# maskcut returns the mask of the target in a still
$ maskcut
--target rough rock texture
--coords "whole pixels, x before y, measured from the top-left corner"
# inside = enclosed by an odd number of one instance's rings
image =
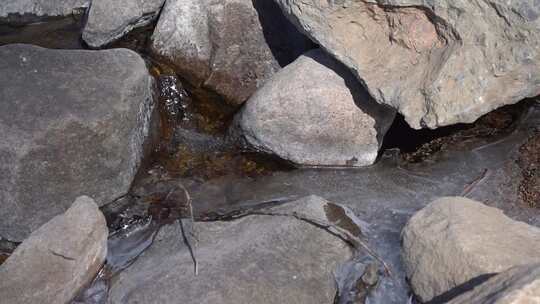
[[[540,304],[540,264],[516,267],[495,276],[483,284],[475,288],[475,289],[460,296],[447,303],[448,304],[468,304],[472,303],[479,304]]]
[[[57,216],[35,231],[23,242],[0,268],[0,296],[2,303],[36,304],[41,303],[69,303],[76,295],[80,289],[91,282],[103,264],[106,256],[108,231],[104,217],[93,200],[85,196],[80,196],[64,214]]]
[[[154,53],[171,61],[176,67],[181,75],[197,86],[203,86],[216,92],[232,104],[238,105],[244,102],[259,86],[282,66],[288,64],[312,46],[311,42],[296,30],[294,26],[285,18],[277,5],[273,1],[261,0],[171,0],[166,3],[153,36],[152,48]]]
[[[2,104],[0,116],[0,236],[13,241],[19,241],[57,214],[66,210],[77,196],[83,194],[92,196],[100,206],[126,193],[138,168],[143,152],[143,144],[149,128],[150,116],[153,108],[152,89],[153,82],[142,59],[134,52],[123,49],[100,51],[75,51],[53,50],[27,45],[7,45],[0,48],[0,100]]]
[[[165,0],[130,0],[126,1],[106,0],[93,0],[88,15],[88,19],[84,29],[82,37],[87,44],[92,47],[100,47],[113,41],[121,37],[134,28],[146,25],[156,18]]]
[[[78,14],[80,9],[84,9],[88,7],[91,1],[89,0],[2,0],[0,7],[0,23],[8,21],[20,21],[26,18],[28,21],[33,20],[38,17],[47,17],[66,16],[74,14]]]
[[[407,275],[414,291],[422,301],[427,301],[457,286],[483,275],[505,271],[512,267],[532,263],[540,262],[540,229],[511,219],[504,215],[502,211],[465,198],[457,197],[445,197],[435,201],[414,215],[407,224],[403,231],[403,254]]]
[[[292,217],[253,215],[229,222],[194,223],[195,235],[198,240],[195,247],[195,253],[199,267],[199,274],[195,277],[192,257],[182,241],[182,234],[178,225],[164,227],[157,237],[154,245],[144,252],[132,266],[118,275],[117,279],[113,281],[109,296],[109,303],[221,303],[258,303],[262,304],[275,303],[332,303],[336,292],[333,272],[338,265],[351,257],[351,251],[343,241],[322,229]],[[329,221],[326,209],[327,201],[318,197],[310,196],[273,210],[287,213],[295,211],[322,220]]]
[[[502,105],[514,103],[524,98],[540,95],[540,17],[540,2],[536,0],[510,1],[496,0],[473,1],[463,0],[443,0],[439,1],[417,0],[350,0],[334,1],[276,0],[288,16],[316,42],[353,70],[372,95],[378,102],[391,105],[404,115],[408,123],[414,128],[427,127],[433,128],[460,122],[471,122],[483,114]]]
[[[238,124],[247,142],[258,149],[276,154],[283,158],[302,165],[355,166],[371,165],[375,160],[383,137],[393,120],[395,112],[389,108],[379,105],[368,95],[350,72],[341,64],[320,50],[314,50],[307,53],[280,71],[250,98],[238,118]]]

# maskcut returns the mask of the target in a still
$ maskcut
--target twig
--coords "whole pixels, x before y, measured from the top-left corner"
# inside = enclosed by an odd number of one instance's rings
[[[465,186],[464,190],[462,191],[461,196],[465,197],[485,178],[489,170],[490,169],[484,169],[480,176],[479,176]]]
[[[195,255],[194,248],[191,244],[187,235],[185,231],[187,229],[185,229],[183,220],[181,218],[177,220],[179,224],[182,232],[183,239],[187,246],[191,256],[194,263],[194,271],[196,277],[198,274],[198,263]]]
[[[181,227],[184,240],[189,250],[194,263],[194,271],[195,275],[198,275],[198,263],[195,254],[195,248],[191,243],[189,237],[186,235],[185,230],[184,224],[182,218],[180,218],[179,223]],[[180,187],[183,191],[185,195],[187,204],[189,208],[189,214],[191,222],[191,227],[190,232],[191,236],[195,238],[194,225],[194,219],[192,203],[192,199],[187,190],[181,183]]]
[[[339,237],[344,240],[348,242],[357,250],[361,247],[370,255],[382,264],[387,274],[392,277],[393,276],[390,268],[384,260],[378,255],[363,241],[348,231],[340,227],[330,223],[320,220],[302,215],[301,215],[296,212],[288,213],[272,212],[258,211],[254,211],[249,214],[254,215],[284,216],[292,217],[306,222],[321,228],[323,228]]]

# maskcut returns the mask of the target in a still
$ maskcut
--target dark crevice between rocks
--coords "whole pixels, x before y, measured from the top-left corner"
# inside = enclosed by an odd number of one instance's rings
[[[14,242],[4,239],[0,238],[0,265],[4,263],[5,261],[13,252],[20,243],[16,242]]]
[[[65,17],[56,17],[29,19],[23,19],[28,22],[10,22],[2,23],[0,20],[0,45],[20,43],[37,45],[42,47],[54,49],[84,49],[85,45],[82,39],[82,30],[84,23],[84,14],[77,14]],[[33,22],[28,21],[33,20]]]
[[[252,0],[254,7],[258,14],[259,20],[263,30],[263,34],[272,54],[281,67],[283,67],[291,63],[301,55],[309,50],[318,46],[297,29],[298,28],[286,18],[276,1],[260,0]]]
[[[505,106],[491,112],[481,117],[472,124],[458,124],[439,128],[434,130],[428,129],[415,130],[408,125],[402,115],[398,114],[394,122],[386,134],[381,150],[381,154],[385,151],[393,149],[399,149],[400,160],[411,163],[418,163],[427,160],[432,160],[439,152],[443,152],[450,149],[456,150],[465,149],[474,143],[495,141],[503,136],[510,134],[515,128],[519,120],[527,110],[535,101],[528,99],[514,105]]]
[[[18,14],[20,13],[10,13],[5,17],[0,17],[0,26],[4,26],[4,25],[16,28],[17,27],[23,27],[28,25],[37,24],[44,24],[67,18],[82,20],[87,10],[86,6],[73,9],[71,14],[63,16],[37,15],[30,13]]]

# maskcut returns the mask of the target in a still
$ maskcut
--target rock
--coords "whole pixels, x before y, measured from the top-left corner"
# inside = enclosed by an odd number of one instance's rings
[[[24,23],[38,21],[45,17],[53,17],[75,15],[81,14],[89,5],[92,0],[2,0],[0,7],[0,23]]]
[[[316,166],[364,166],[374,163],[384,135],[392,122],[395,111],[375,103],[346,68],[319,49],[307,53],[280,71],[250,98],[238,118],[238,124],[246,141],[257,149],[276,154],[283,158],[298,164]]]
[[[435,201],[414,215],[409,221],[403,231],[403,257],[408,278],[416,295],[425,302],[457,286],[484,275],[501,272],[515,266],[540,262],[540,229],[511,219],[504,215],[502,211],[465,198],[457,197],[445,197]]]
[[[90,283],[99,271],[105,260],[107,249],[107,241],[108,231],[104,217],[93,200],[85,195],[77,198],[72,207],[63,214],[57,216],[35,231],[22,243],[0,268],[0,297],[3,303],[18,303],[22,304],[41,303],[69,303],[83,287]]]
[[[351,251],[342,240],[331,234],[306,222],[287,216],[252,215],[234,221],[212,222],[196,222],[194,228],[197,241],[194,251],[199,267],[199,273],[195,277],[192,257],[182,240],[182,233],[178,225],[164,227],[157,237],[154,245],[142,254],[133,265],[119,274],[112,284],[109,295],[109,303],[208,303],[300,303],[332,303],[336,292],[333,272],[338,265],[351,257]],[[329,222],[331,216],[326,214],[329,203],[319,197],[311,196],[272,210],[283,212],[296,212]]]
[[[277,0],[287,16],[319,45],[352,69],[374,98],[379,102],[393,106],[403,114],[410,125],[415,128],[427,127],[432,128],[463,122],[472,122],[482,115],[498,107],[540,94],[540,17],[540,2],[535,0],[509,1],[492,0],[486,1],[464,1],[446,0],[436,1],[414,0],[372,0],[360,1],[352,0],[330,1]]]
[[[447,303],[448,304],[468,304],[472,303],[506,304],[536,304],[540,303],[540,264],[517,267],[511,269],[495,276],[483,284],[475,288],[475,289],[460,296]]]
[[[97,51],[51,50],[28,45],[8,45],[0,47],[0,74],[2,110],[0,114],[0,214],[0,236],[13,241],[20,241],[54,216],[66,210],[77,196],[84,194],[92,196],[100,206],[125,194],[128,190],[144,153],[143,144],[149,131],[150,118],[153,107],[152,91],[153,81],[141,57],[132,51],[121,49]]]
[[[259,0],[171,0],[166,2],[152,38],[153,53],[171,62],[177,69],[179,74],[185,77],[194,85],[204,87],[217,93],[234,105],[240,105],[259,87],[282,66],[288,64],[311,47],[311,42],[296,30],[294,26],[285,18],[277,5],[273,1]]]
[[[96,48],[107,44],[121,37],[134,28],[146,25],[156,18],[165,0],[130,0],[126,1],[104,0],[93,0],[88,15],[88,19],[83,32],[82,36],[85,42],[90,46]]]

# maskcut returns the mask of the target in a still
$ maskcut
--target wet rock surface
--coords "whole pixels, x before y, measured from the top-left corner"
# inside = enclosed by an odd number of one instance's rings
[[[540,229],[522,222],[515,221],[504,215],[502,210],[486,206],[479,202],[460,197],[446,197],[435,201],[414,215],[407,224],[403,231],[403,247],[405,268],[415,294],[423,301],[428,301],[460,285],[482,276],[504,271],[515,266],[540,262]]]
[[[222,96],[232,105],[240,105],[259,87],[282,66],[287,64],[312,47],[311,42],[297,31],[282,14],[279,8],[272,1],[232,0],[213,0],[197,1],[174,0],[166,3],[152,38],[152,49],[154,54],[173,63],[181,75],[197,86],[211,90]]]
[[[11,23],[18,24],[38,21],[48,17],[57,17],[73,15],[80,15],[90,4],[91,0],[3,0],[0,6],[0,23]]]
[[[371,94],[378,102],[391,105],[404,115],[408,123],[415,128],[427,127],[432,128],[463,122],[472,122],[482,115],[502,105],[515,103],[526,97],[534,97],[540,93],[540,83],[538,47],[540,41],[539,20],[540,6],[538,1],[429,1],[411,0],[325,1],[277,0],[285,14],[319,45],[352,69]]]
[[[165,1],[166,0],[131,0],[122,2],[111,0],[93,0],[88,13],[87,23],[81,36],[87,44],[92,47],[97,48],[107,44],[121,37],[134,28],[146,25],[157,17]]]
[[[54,216],[66,210],[74,199],[81,194],[91,195],[100,206],[126,193],[138,168],[143,152],[143,144],[147,135],[153,106],[152,83],[144,62],[136,53],[127,50],[87,51],[68,51],[50,50],[28,45],[8,45],[0,47],[0,81],[2,85],[0,95],[3,105],[0,114],[0,200],[2,204],[0,211],[0,236],[12,241],[19,241]]]
[[[493,277],[473,290],[458,297],[447,303],[449,304],[487,303],[496,304],[501,304],[540,303],[540,264],[531,264],[510,269]]]
[[[281,303],[285,302],[306,303],[331,303],[336,293],[333,272],[339,264],[351,257],[351,251],[347,244],[337,237],[311,224],[288,216],[252,215],[228,222],[194,223],[193,232],[197,241],[193,251],[198,263],[198,275],[194,274],[194,261],[188,249],[182,242],[182,231],[178,224],[166,226],[159,233],[153,246],[143,253],[133,265],[119,275],[112,285],[110,292],[109,303],[129,303],[134,302],[157,303],[175,303],[180,300],[187,303]],[[316,219],[329,221],[325,212],[326,200],[312,196],[269,210],[273,212],[286,213],[297,212]]]
[[[394,119],[394,111],[378,104],[367,94],[346,68],[320,50],[313,50],[300,57],[294,62],[277,73],[249,99],[237,118],[238,131],[249,145],[257,150],[272,153],[300,165],[313,166],[364,166],[374,164],[385,133]]]
[[[30,235],[15,251],[0,268],[0,296],[3,303],[69,303],[81,289],[90,283],[98,272],[105,260],[107,249],[107,240],[108,232],[105,220],[97,205],[91,198],[83,196],[77,198],[71,207],[63,214],[55,217]]]

